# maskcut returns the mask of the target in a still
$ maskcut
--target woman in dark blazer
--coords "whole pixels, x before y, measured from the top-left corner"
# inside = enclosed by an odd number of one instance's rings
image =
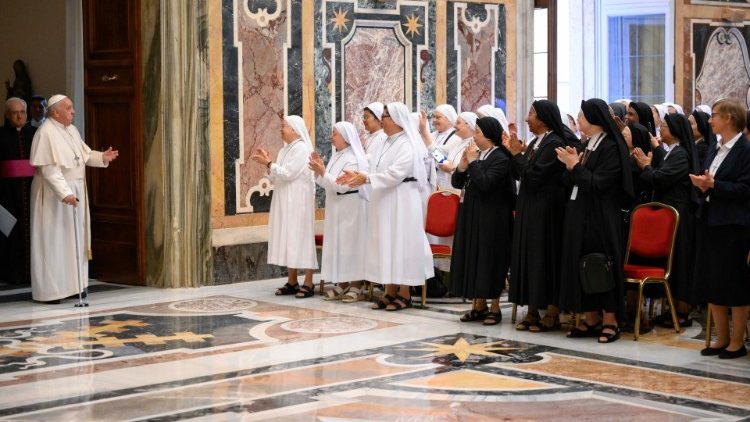
[[[524,153],[522,143],[513,135],[504,143],[512,155],[511,164],[513,177],[520,182],[514,224],[510,276],[509,301],[519,305],[528,305],[527,315],[515,328],[535,332],[560,329],[559,311],[554,293],[558,291],[562,225],[566,200],[566,188],[560,179],[566,167],[557,159],[556,148],[565,147],[567,135],[558,106],[551,101],[539,100],[532,104],[526,120],[530,130],[536,135]],[[539,308],[546,308],[547,312],[542,319],[539,314]]]
[[[504,286],[509,267],[514,203],[514,187],[510,172],[510,154],[502,144],[503,130],[499,121],[491,117],[484,117],[477,120],[473,143],[466,148],[451,181],[454,188],[463,190],[463,198],[460,206],[453,246],[451,273],[452,292],[458,296],[477,300],[476,307],[461,318],[462,322],[481,321],[486,325],[495,325],[501,321],[499,298]]]
[[[563,230],[563,245],[559,299],[559,308],[579,312],[585,312],[585,320],[568,333],[568,337],[597,337],[600,344],[616,341],[619,337],[618,319],[624,319],[623,232],[621,209],[633,199],[633,183],[630,158],[626,144],[609,111],[607,104],[602,99],[590,99],[582,103],[579,115],[579,127],[590,139],[581,157],[573,148],[557,148],[558,159],[565,164],[567,171],[562,178],[572,189],[566,206]],[[612,260],[613,286],[609,290],[598,293],[586,293],[582,286],[579,267],[581,258],[590,253],[604,253]],[[598,315],[603,311],[603,321]]]
[[[678,304],[676,310],[680,325],[687,327],[693,324],[689,316],[690,306],[693,302],[692,294],[693,289],[694,239],[694,216],[697,206],[697,193],[690,181],[689,174],[699,174],[699,168],[695,150],[695,143],[690,123],[684,115],[676,114],[668,114],[664,119],[660,128],[661,140],[669,149],[658,164],[652,166],[652,154],[647,154],[638,148],[634,152],[634,157],[638,165],[642,170],[640,177],[641,182],[649,187],[649,200],[666,204],[675,208],[679,214],[679,224],[673,259],[671,276],[669,281],[672,293]],[[666,312],[656,318],[655,322],[670,328],[673,326],[670,312]]]
[[[750,280],[747,261],[750,250],[750,142],[743,136],[746,120],[746,109],[736,101],[722,99],[713,105],[710,123],[714,132],[722,137],[717,149],[709,150],[700,176],[691,176],[691,181],[701,192],[697,231],[696,274],[696,285],[701,288],[703,302],[707,302],[717,328],[717,341],[700,352],[705,356],[717,355],[722,359],[731,359],[745,356],[747,351],[744,345],[744,335],[750,301]],[[731,307],[732,331],[730,336],[728,312]]]

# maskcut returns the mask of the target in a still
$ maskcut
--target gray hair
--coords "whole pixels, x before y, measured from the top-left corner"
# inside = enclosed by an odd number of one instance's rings
[[[28,110],[26,101],[20,98],[16,97],[12,97],[8,99],[7,99],[5,103],[5,110],[7,111],[10,105],[14,102],[20,103],[23,107],[25,113]]]

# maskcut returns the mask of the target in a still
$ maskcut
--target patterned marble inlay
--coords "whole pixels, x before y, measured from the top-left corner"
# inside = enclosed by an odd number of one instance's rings
[[[717,28],[711,35],[705,48],[705,55],[701,69],[696,81],[696,100],[698,104],[711,104],[716,100],[722,98],[730,98],[739,100],[745,104],[750,106],[750,58],[748,54],[747,41],[738,28]]]
[[[187,312],[208,313],[231,313],[250,309],[257,306],[257,302],[247,299],[231,297],[211,297],[205,298],[187,300],[175,302],[169,305],[170,309]]]
[[[352,317],[327,317],[325,318],[320,318],[292,321],[280,325],[282,329],[294,332],[303,333],[328,334],[337,334],[358,332],[373,329],[378,326],[376,321],[362,318]]]

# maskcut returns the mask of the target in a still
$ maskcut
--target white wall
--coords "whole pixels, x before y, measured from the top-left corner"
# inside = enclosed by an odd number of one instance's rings
[[[0,78],[2,82],[9,80],[13,83],[15,77],[12,64],[17,59],[24,60],[30,75],[35,93],[48,97],[56,93],[66,92],[67,86],[66,39],[66,2],[57,0],[0,0],[0,40]],[[3,82],[0,98],[5,99],[5,88]]]

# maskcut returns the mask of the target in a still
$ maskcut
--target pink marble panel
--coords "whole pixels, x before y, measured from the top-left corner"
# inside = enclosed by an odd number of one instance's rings
[[[493,93],[494,69],[494,48],[497,35],[497,20],[496,9],[488,12],[483,22],[476,17],[467,17],[463,7],[456,7],[456,37],[460,60],[458,64],[460,79],[460,111],[474,111],[480,106],[486,104],[492,104],[494,97]]]
[[[405,69],[404,48],[396,37],[392,28],[365,28],[357,27],[352,39],[344,46],[343,74],[345,98],[344,115],[346,120],[355,124],[361,134],[364,130],[362,123],[362,110],[368,104],[374,101],[379,101],[385,104],[396,101],[405,102],[405,92],[404,85],[405,75],[410,75],[412,71]]]
[[[284,112],[284,90],[285,78],[284,59],[287,28],[287,19],[286,2],[277,2],[282,9],[277,17],[264,26],[260,26],[257,20],[247,14],[239,1],[236,9],[238,41],[241,45],[240,79],[242,108],[240,109],[242,154],[236,181],[238,193],[237,212],[247,212],[249,205],[246,200],[248,191],[259,183],[260,179],[266,175],[266,169],[252,161],[250,157],[256,148],[267,149],[273,158],[283,145],[280,136],[281,125]]]

